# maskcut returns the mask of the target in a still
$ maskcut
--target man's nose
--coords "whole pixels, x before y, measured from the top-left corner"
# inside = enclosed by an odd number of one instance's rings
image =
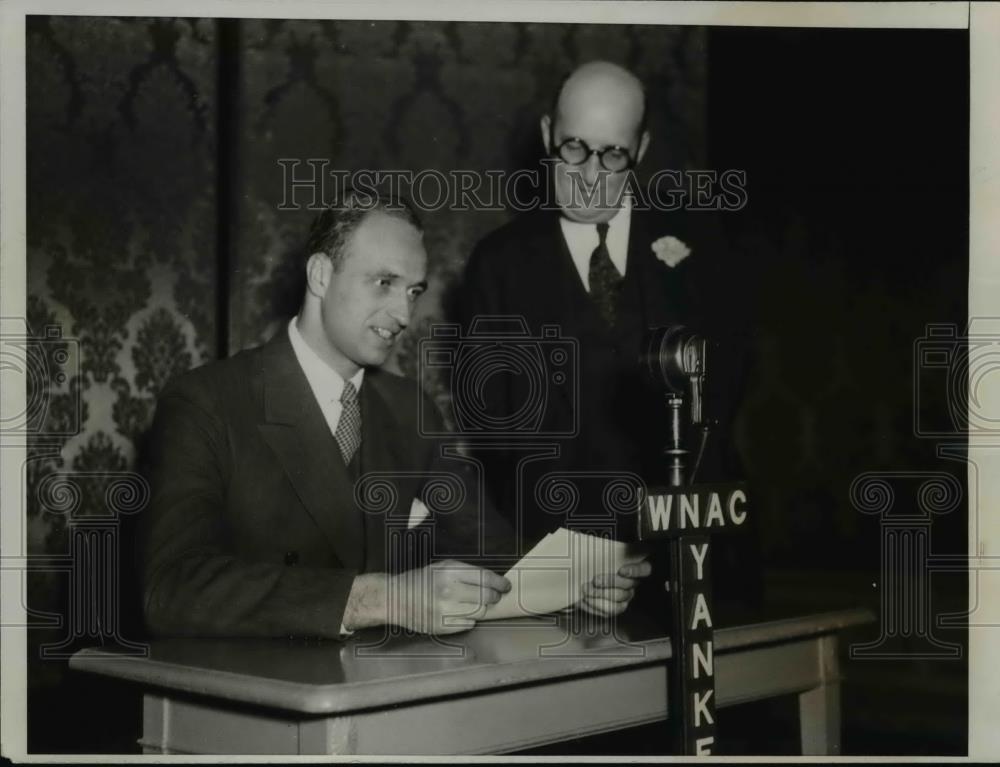
[[[405,291],[400,296],[396,296],[390,305],[388,311],[393,320],[399,324],[403,329],[409,325],[413,307],[413,305]]]
[[[584,180],[588,187],[592,187],[602,175],[602,168],[599,157],[596,153],[592,153],[584,164],[583,169]]]

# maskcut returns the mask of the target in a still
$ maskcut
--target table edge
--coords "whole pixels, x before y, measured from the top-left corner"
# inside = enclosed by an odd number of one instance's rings
[[[572,657],[573,669],[566,672],[568,658],[544,657],[434,671],[407,676],[406,681],[422,683],[401,685],[399,676],[376,681],[334,683],[321,685],[258,677],[219,669],[206,676],[206,669],[146,658],[124,656],[102,648],[86,648],[76,653],[69,661],[70,668],[138,683],[169,693],[173,691],[226,699],[239,703],[277,708],[301,715],[331,715],[383,707],[452,695],[471,694],[478,690],[548,683],[552,680],[604,673],[662,662],[672,657],[672,648],[669,636],[633,643],[643,648],[643,655],[618,655],[598,650],[587,655],[583,664],[580,656]],[[715,649],[717,653],[728,653],[750,646],[789,642],[831,633],[873,622],[875,615],[867,608],[854,608],[715,630]],[[151,669],[157,672],[157,679],[149,679]],[[498,675],[497,669],[504,667],[506,673]]]

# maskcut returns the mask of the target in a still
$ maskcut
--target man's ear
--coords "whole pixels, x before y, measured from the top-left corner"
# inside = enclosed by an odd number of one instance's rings
[[[330,258],[324,253],[316,252],[309,256],[306,267],[307,291],[318,298],[322,298],[326,293],[333,265]]]
[[[540,125],[543,144],[547,155],[552,153],[551,132],[551,120],[550,116],[546,114],[541,118]]]
[[[641,136],[637,154],[636,163],[641,162],[645,154],[649,144],[650,138],[649,130],[644,130]]]

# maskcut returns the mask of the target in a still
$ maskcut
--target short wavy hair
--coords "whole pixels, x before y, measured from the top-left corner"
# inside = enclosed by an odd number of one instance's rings
[[[335,271],[339,271],[345,258],[350,238],[369,214],[377,211],[405,221],[422,233],[423,226],[412,205],[403,197],[374,189],[360,189],[348,187],[343,192],[337,203],[323,210],[313,221],[305,249],[306,260],[314,253],[325,253],[331,260]]]

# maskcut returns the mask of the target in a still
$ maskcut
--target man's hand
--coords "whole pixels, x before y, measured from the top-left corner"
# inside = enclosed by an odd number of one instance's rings
[[[488,606],[496,603],[512,586],[507,579],[489,570],[453,560],[445,560],[420,569],[411,570],[389,578],[387,622],[417,632],[431,634],[451,634],[470,629],[484,616]]]
[[[582,599],[579,604],[581,608],[590,613],[603,617],[618,615],[625,611],[634,594],[634,590],[640,579],[649,576],[652,569],[649,560],[624,565],[615,573],[599,574],[584,586]]]

